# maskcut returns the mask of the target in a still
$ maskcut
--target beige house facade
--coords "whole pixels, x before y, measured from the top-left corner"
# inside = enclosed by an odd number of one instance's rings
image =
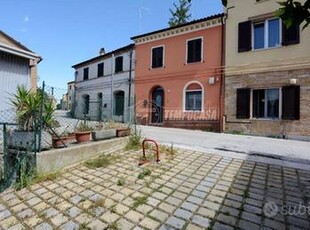
[[[302,31],[302,26],[293,25],[289,30],[284,26],[281,20],[275,16],[275,11],[280,7],[276,0],[249,0],[245,1],[235,0],[230,0],[226,8],[225,43],[225,96],[224,131],[248,134],[299,139],[310,139],[310,27]]]

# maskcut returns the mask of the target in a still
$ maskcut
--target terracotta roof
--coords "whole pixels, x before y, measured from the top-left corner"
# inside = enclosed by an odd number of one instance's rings
[[[113,54],[128,50],[133,49],[135,45],[134,44],[130,44],[126,46],[120,48],[107,53],[103,55],[100,55],[95,57],[82,62],[74,65],[71,67],[73,68],[80,67],[78,66],[84,65],[91,62],[102,59],[103,58],[107,57]]]
[[[224,16],[224,13],[219,13],[221,14],[216,14],[203,18],[195,20],[179,25],[173,27],[169,27],[155,31],[144,34],[139,35],[131,37],[132,40],[146,36],[148,36],[154,34],[159,33],[173,29],[174,29],[186,26],[197,23],[214,19],[219,18]]]

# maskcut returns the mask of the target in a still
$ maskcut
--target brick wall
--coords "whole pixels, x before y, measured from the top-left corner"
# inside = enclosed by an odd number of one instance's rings
[[[310,137],[310,68],[299,70],[272,71],[261,73],[256,73],[236,75],[226,76],[225,89],[225,113],[226,117],[225,128],[225,132],[233,132],[235,131],[247,134],[254,134],[268,136],[282,136],[285,134],[289,136],[297,136]],[[300,120],[292,121],[274,120],[240,119],[236,119],[236,92],[237,88],[266,88],[281,87],[289,84],[291,78],[297,78],[297,84],[300,85]]]

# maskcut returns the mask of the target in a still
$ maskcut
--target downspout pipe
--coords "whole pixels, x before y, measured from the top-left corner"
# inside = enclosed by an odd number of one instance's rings
[[[226,28],[226,14],[223,14],[221,17],[221,26],[222,24],[221,31],[221,68],[220,95],[220,105],[219,109],[220,127],[220,132],[224,132],[224,119],[223,119],[225,111],[225,68],[225,49],[226,51],[225,42],[226,36],[225,32]]]
[[[111,104],[111,118],[110,118],[112,121],[113,117],[113,100],[114,94],[113,96],[114,80],[114,67],[113,69],[114,65],[114,53],[112,53],[111,60],[111,102],[110,100]]]
[[[133,51],[131,51],[129,55],[130,56],[129,71],[129,91],[128,95],[129,93],[128,102],[128,106],[130,106],[131,102],[130,97],[131,99],[131,93],[132,77],[132,59]]]
[[[131,94],[132,78],[132,61],[133,51],[131,51],[129,55],[130,60],[129,63],[129,81],[128,96],[128,121],[130,121],[131,115],[131,107],[130,109],[131,103]]]

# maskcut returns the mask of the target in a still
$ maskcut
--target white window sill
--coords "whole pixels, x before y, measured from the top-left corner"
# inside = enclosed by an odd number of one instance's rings
[[[283,120],[279,118],[273,118],[275,119],[269,118],[250,118],[251,121],[279,121]]]
[[[149,70],[155,70],[162,69],[166,68],[166,66],[162,66],[160,67],[150,67]]]
[[[255,49],[253,47],[252,51],[254,52],[257,52],[269,50],[277,49],[283,47],[282,45],[278,45],[280,46],[270,47],[265,48]]]
[[[204,63],[204,60],[202,60],[200,61],[187,63],[186,61],[185,65],[192,65]]]
[[[184,110],[182,111],[186,113],[187,112],[194,113],[192,112],[196,113],[200,113],[204,111],[202,110]]]

